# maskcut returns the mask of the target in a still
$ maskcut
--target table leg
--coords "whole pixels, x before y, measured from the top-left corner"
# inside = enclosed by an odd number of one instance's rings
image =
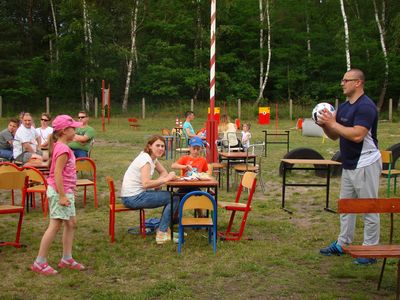
[[[289,134],[290,134],[288,130],[287,132],[287,152],[289,152],[289,146],[290,138]]]
[[[171,211],[170,216],[170,224],[171,238],[172,243],[173,241],[173,226],[174,228],[173,219],[174,210],[173,205],[173,189],[171,189],[170,192],[171,197],[170,198]]]
[[[282,209],[290,214],[293,212],[285,208],[285,198],[286,180],[286,174],[287,168],[286,163],[283,163],[283,175],[282,192],[282,202],[281,209]]]
[[[326,191],[326,205],[324,209],[324,210],[330,212],[335,213],[337,212],[329,208],[329,200],[330,182],[330,165],[327,165],[327,174]]]
[[[229,188],[230,178],[229,174],[230,172],[230,160],[228,157],[227,164],[227,173],[226,171],[227,175],[227,192],[229,192]]]

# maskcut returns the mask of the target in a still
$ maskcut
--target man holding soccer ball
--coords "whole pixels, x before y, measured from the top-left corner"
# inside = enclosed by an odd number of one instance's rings
[[[341,183],[340,198],[378,198],[379,181],[382,165],[380,153],[378,146],[377,133],[378,115],[376,105],[364,92],[365,77],[362,71],[358,69],[352,69],[345,73],[341,82],[343,93],[347,98],[346,102],[340,105],[336,113],[332,113],[326,110],[318,115],[317,124],[321,126],[327,136],[335,140],[339,138],[343,169]],[[343,254],[342,246],[351,244],[354,237],[356,214],[340,214],[340,231],[338,239],[325,248],[320,249],[320,253],[327,256]],[[364,238],[363,245],[375,245],[379,243],[380,229],[380,223],[379,214],[364,214]],[[354,263],[366,265],[375,263],[377,259],[367,258],[357,258]]]

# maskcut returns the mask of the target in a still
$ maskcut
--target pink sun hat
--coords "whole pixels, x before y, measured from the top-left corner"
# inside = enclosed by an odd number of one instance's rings
[[[73,120],[71,116],[67,115],[59,115],[53,120],[52,125],[53,127],[56,131],[65,129],[69,127],[71,127],[75,128],[80,127],[83,125],[81,122],[77,122]]]

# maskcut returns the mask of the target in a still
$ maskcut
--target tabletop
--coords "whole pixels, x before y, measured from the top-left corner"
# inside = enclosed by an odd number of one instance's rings
[[[222,157],[227,158],[254,158],[257,156],[254,154],[248,154],[245,152],[221,152],[218,154]]]
[[[305,164],[324,165],[341,165],[341,162],[333,161],[334,160],[316,159],[281,159],[281,161],[286,163],[293,164]]]
[[[185,180],[181,179],[173,180],[166,182],[167,187],[203,187],[218,186],[218,182],[216,179],[212,178],[205,180]]]

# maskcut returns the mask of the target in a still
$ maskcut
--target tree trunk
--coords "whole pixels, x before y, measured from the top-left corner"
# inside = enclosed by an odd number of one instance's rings
[[[259,91],[259,95],[254,105],[258,105],[260,101],[263,97],[263,95],[267,81],[268,81],[270,66],[272,52],[271,47],[271,32],[270,17],[269,4],[269,0],[266,0],[266,8],[265,13],[266,11],[267,27],[268,31],[267,42],[267,47],[268,53],[267,64],[266,68],[265,75],[263,78],[262,86],[261,86]],[[265,26],[261,23],[261,27]],[[262,8],[262,5],[259,7]]]
[[[86,66],[86,72],[84,80],[85,98],[85,107],[86,111],[90,111],[90,104],[94,102],[94,98],[92,90],[93,78],[88,79],[86,74],[90,73],[94,64],[92,53],[92,43],[91,24],[86,3],[86,0],[82,0],[83,6],[84,29],[85,42],[86,54],[89,59],[89,65]]]
[[[380,21],[379,17],[377,5],[375,0],[373,0],[375,19],[379,32],[380,37],[380,41],[384,59],[385,65],[384,81],[383,84],[377,105],[378,111],[380,111],[384,105],[386,92],[388,83],[389,72],[389,68],[387,51],[385,41],[385,6],[385,0],[382,1],[382,18]]]
[[[305,9],[306,23],[307,41],[307,53],[309,60],[311,57],[311,47],[310,30],[310,23],[308,9],[307,0],[306,0],[305,5]]]
[[[56,44],[55,42],[56,59],[57,64],[59,60],[59,55],[57,43],[58,37],[58,31],[56,17],[53,2],[53,0],[50,0],[51,9],[52,13],[53,24],[54,28],[55,38]]]
[[[130,85],[131,81],[132,73],[134,70],[134,59],[136,58],[137,61],[136,41],[137,27],[137,20],[139,0],[136,0],[131,15],[131,45],[130,56],[128,60],[127,69],[127,74],[124,94],[123,98],[122,109],[122,110],[125,114],[128,110],[128,104]]]
[[[260,29],[259,37],[260,57],[260,63],[259,82],[259,91],[261,91],[263,83],[264,65],[264,57],[263,53],[264,49],[264,17],[263,4],[263,0],[259,0],[259,9]]]
[[[344,25],[345,44],[346,61],[347,69],[348,70],[352,69],[351,68],[351,61],[349,45],[349,34],[347,18],[346,14],[343,0],[340,0],[341,9]]]

